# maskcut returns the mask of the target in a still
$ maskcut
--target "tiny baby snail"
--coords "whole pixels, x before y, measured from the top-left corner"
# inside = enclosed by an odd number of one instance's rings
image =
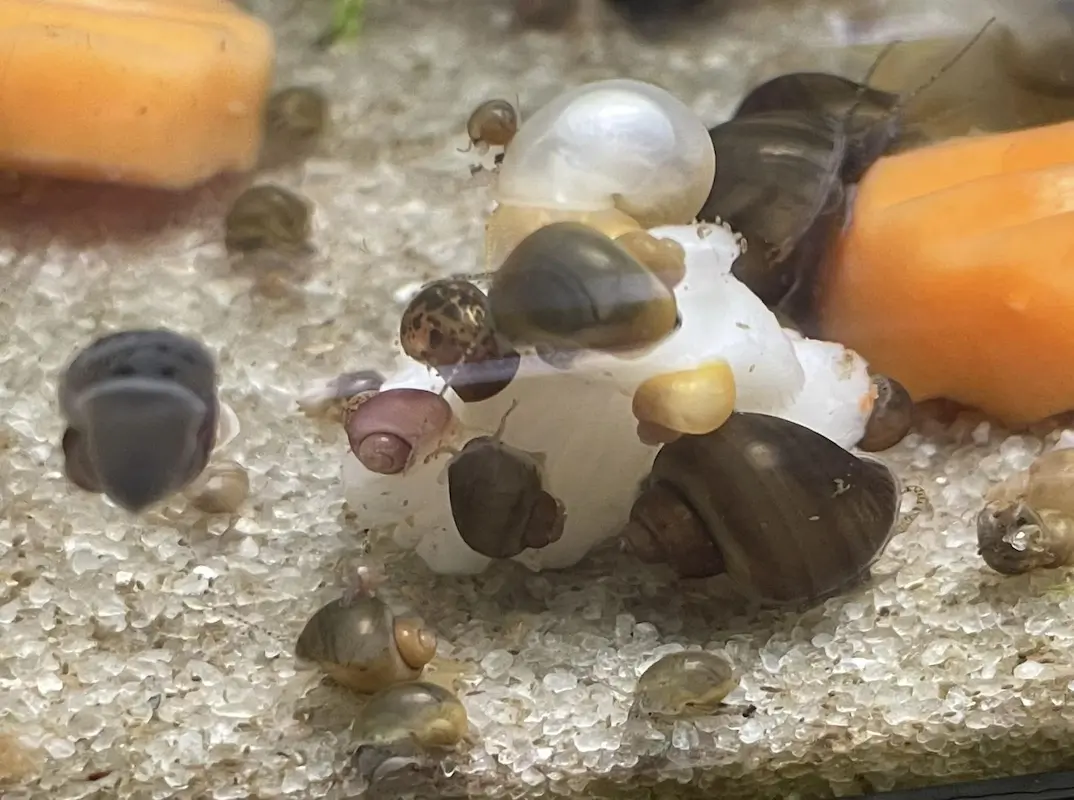
[[[487,153],[490,147],[507,147],[518,131],[520,122],[517,107],[506,100],[500,99],[493,99],[481,103],[472,113],[467,122],[467,132],[471,146],[480,154]]]

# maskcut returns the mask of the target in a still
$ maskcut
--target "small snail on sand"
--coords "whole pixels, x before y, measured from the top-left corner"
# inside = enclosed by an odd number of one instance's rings
[[[329,114],[328,101],[320,91],[311,87],[293,86],[275,92],[267,101],[265,115],[265,135],[261,156],[261,166],[271,168],[302,159],[310,155],[321,139],[328,124]]]
[[[411,682],[399,684],[383,690],[372,697],[358,713],[354,725],[354,737],[363,744],[379,745],[409,742],[426,748],[451,748],[469,736],[469,722],[466,709],[458,698],[446,689],[435,684],[424,682]]]
[[[722,656],[705,651],[683,651],[664,656],[648,667],[638,680],[630,715],[635,718],[654,717],[681,717],[709,715],[722,705],[725,697],[738,686],[731,664]]]
[[[515,105],[504,99],[493,99],[481,103],[472,113],[467,122],[467,131],[471,145],[480,153],[486,153],[490,147],[507,147],[519,130],[519,115]]]
[[[234,202],[225,219],[225,245],[229,253],[247,253],[259,251],[274,251],[284,253],[304,254],[309,251],[312,226],[312,206],[309,201],[289,190],[273,184],[262,184],[247,188]]]
[[[194,507],[203,512],[213,514],[235,513],[249,496],[250,488],[249,476],[245,468],[236,461],[229,460],[210,464],[185,492]]]
[[[453,518],[461,537],[474,551],[491,558],[512,558],[528,548],[540,549],[558,540],[563,533],[565,514],[564,505],[543,488],[543,460],[541,455],[524,452],[501,441],[508,417],[517,405],[517,399],[506,413],[494,435],[475,437],[453,456],[447,468],[450,504]]]
[[[515,376],[519,366],[519,354],[491,327],[487,297],[478,287],[466,280],[450,278],[435,281],[426,285],[411,299],[402,316],[400,326],[400,342],[403,350],[409,357],[438,371],[460,398],[466,402],[479,402],[493,397],[505,388]]]
[[[436,636],[416,619],[395,616],[386,604],[369,592],[352,592],[325,605],[310,618],[297,640],[295,652],[299,659],[317,663],[335,681],[355,691],[366,693],[376,692],[395,684],[417,679],[436,652]]]
[[[623,247],[600,232],[577,222],[558,222],[539,228],[524,239],[493,274],[488,298],[493,328],[517,346],[537,346],[556,351],[598,350],[614,353],[650,347],[666,338],[679,324],[676,299],[669,285]]]
[[[1074,448],[1054,449],[1039,456],[1031,466],[992,488],[986,496],[986,504],[977,517],[978,551],[989,567],[1003,574],[1011,575],[1074,564]]]
[[[669,563],[683,577],[705,577],[725,573],[740,591],[768,604],[817,602],[862,582],[892,536],[915,519],[923,502],[919,493],[919,507],[900,520],[901,487],[895,475],[881,462],[869,456],[856,456],[822,435],[786,419],[761,414],[736,412],[720,427],[705,436],[686,435],[661,448],[624,532],[628,546],[644,561]]]
[[[346,416],[345,428],[352,452],[367,469],[380,474],[399,474],[414,461],[420,451],[432,451],[453,420],[453,410],[444,398],[433,392],[419,389],[397,388],[379,392],[364,402]]]
[[[908,392],[898,381],[884,375],[873,375],[872,380],[876,393],[873,409],[870,415],[863,438],[858,444],[858,448],[867,452],[877,452],[889,449],[899,443],[906,436],[913,424],[914,404]]]
[[[201,343],[166,329],[122,331],[101,337],[77,354],[62,374],[58,391],[61,410],[67,423],[62,442],[67,478],[86,491],[104,494],[124,508],[135,513],[188,486],[205,468],[217,440],[221,404],[217,398],[217,378],[214,358]]]

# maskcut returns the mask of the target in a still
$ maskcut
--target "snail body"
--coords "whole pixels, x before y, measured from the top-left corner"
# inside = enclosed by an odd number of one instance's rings
[[[340,684],[360,693],[373,693],[395,684],[418,679],[436,651],[436,637],[416,619],[396,617],[387,605],[372,594],[358,593],[337,599],[320,608],[309,620],[297,640],[294,654],[302,660],[317,663],[323,671]]]
[[[728,694],[738,686],[731,663],[720,655],[704,651],[683,651],[664,656],[653,663],[640,675],[635,691],[631,717],[668,718],[710,715],[719,708]]]
[[[815,603],[860,583],[898,528],[902,490],[898,479],[880,460],[854,455],[815,431],[785,419],[761,414],[735,413],[723,426],[705,436],[685,436],[660,448],[649,477],[632,510],[625,537],[630,548],[644,561],[669,563],[680,575],[695,578],[725,573],[741,592],[769,605]]]
[[[1001,574],[1013,575],[1043,569],[1074,565],[1074,449],[1066,447],[1052,450],[1041,455],[1029,467],[991,489],[986,496],[986,502],[977,518],[978,551],[988,565]]]
[[[381,745],[411,743],[426,748],[451,748],[468,737],[469,723],[465,707],[457,697],[446,689],[435,684],[424,682],[409,682],[390,687],[375,694],[358,713],[354,725],[354,737],[364,745]]]
[[[547,223],[563,219],[584,222],[612,237],[631,229],[691,223],[707,197],[715,174],[715,155],[704,125],[685,104],[663,89],[640,81],[619,79],[591,82],[564,93],[534,113],[520,128],[507,151],[497,177],[495,193],[498,206],[487,223],[486,254],[489,267],[494,269],[524,237]]]
[[[222,407],[217,398],[216,360],[201,343],[169,330],[125,330],[104,336],[80,351],[67,366],[59,381],[59,406],[67,424],[62,441],[67,476],[72,483],[87,491],[104,494],[127,510],[136,513],[186,487],[202,473],[216,444]]]

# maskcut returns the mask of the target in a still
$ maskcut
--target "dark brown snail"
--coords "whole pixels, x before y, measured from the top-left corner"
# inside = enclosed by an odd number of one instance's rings
[[[989,566],[1001,574],[1012,575],[1074,564],[1074,449],[1066,448],[1049,451],[1038,457],[1028,469],[1017,473],[991,489],[986,496],[986,504],[977,517],[978,552]]]
[[[261,184],[247,189],[235,200],[225,219],[225,247],[229,253],[249,253],[259,251],[275,251],[285,253],[303,253],[309,251],[312,226],[312,206],[308,200],[282,187],[271,184]]]
[[[469,722],[466,709],[457,697],[449,691],[435,684],[424,682],[411,682],[397,685],[386,689],[373,696],[359,712],[354,723],[354,737],[363,744],[378,745],[411,742],[421,747],[436,748],[453,747],[468,736]]]
[[[464,402],[478,402],[491,398],[506,388],[517,372],[520,361],[518,353],[493,330],[489,321],[488,300],[484,293],[471,282],[456,277],[430,282],[412,299],[403,313],[400,325],[400,342],[403,350],[410,358],[436,369]]]
[[[761,414],[736,412],[719,428],[706,435],[686,435],[660,448],[648,480],[632,509],[625,535],[628,546],[644,561],[669,563],[682,577],[704,577],[725,573],[740,591],[768,604],[816,602],[845,590],[865,579],[869,568],[897,530],[901,492],[898,480],[884,464],[869,457],[856,456],[818,433],[788,420]]]
[[[336,682],[357,692],[374,693],[395,684],[417,679],[436,653],[436,636],[417,620],[410,618],[397,618],[386,604],[371,594],[359,593],[332,601],[321,608],[310,618],[297,640],[295,654],[300,659],[316,663]]]
[[[738,686],[731,664],[720,655],[704,651],[685,651],[666,655],[648,667],[638,680],[630,715],[635,718],[654,717],[684,717],[710,715],[719,708],[728,694]]]
[[[558,540],[562,535],[565,522],[565,511],[561,502],[543,489],[541,456],[527,453],[504,443],[502,439],[508,417],[518,401],[507,411],[495,435],[472,438],[452,459],[447,469],[450,504],[453,518],[461,537],[474,551],[491,558],[502,559],[511,558],[530,548],[539,549]]]
[[[395,388],[380,392],[368,399],[346,416],[345,428],[352,452],[367,469],[378,474],[397,474],[403,472],[421,450],[434,447],[453,419],[453,412],[448,402],[435,393],[420,389],[408,388]]]
[[[879,452],[893,447],[905,438],[913,425],[914,403],[906,388],[894,379],[881,375],[873,375],[872,381],[876,394],[873,408],[868,419],[863,437],[858,444],[858,448],[867,452]]]
[[[481,103],[472,113],[467,122],[467,132],[472,146],[479,152],[484,153],[491,147],[507,147],[519,129],[519,116],[516,107],[507,100],[493,99]]]
[[[261,156],[261,166],[272,168],[303,159],[311,154],[321,139],[328,124],[329,114],[328,101],[322,93],[312,87],[295,86],[282,89],[270,96],[266,104],[265,119],[265,133]]]
[[[562,351],[599,350],[613,353],[654,346],[675,330],[678,324],[677,300],[669,287],[624,248],[597,230],[575,222],[557,222],[538,229],[521,241],[493,274],[488,299],[494,329],[517,346],[527,345]]]

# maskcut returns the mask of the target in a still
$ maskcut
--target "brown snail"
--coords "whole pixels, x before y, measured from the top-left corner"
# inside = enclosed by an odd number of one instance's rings
[[[351,450],[363,465],[372,472],[389,475],[403,472],[413,461],[419,451],[433,448],[453,420],[453,412],[448,402],[435,393],[416,388],[395,388],[376,393],[346,416],[345,427]]]
[[[556,222],[538,229],[520,242],[493,274],[488,298],[493,328],[517,346],[538,346],[559,351],[599,350],[615,353],[654,346],[674,331],[679,323],[676,299],[669,286],[616,241],[589,227],[575,222]]]
[[[380,745],[410,742],[421,747],[436,748],[450,748],[469,737],[469,722],[467,712],[460,700],[448,690],[435,684],[424,682],[412,682],[392,686],[374,695],[359,712],[354,722],[354,733],[357,740],[366,745]]]
[[[1007,575],[1021,574],[1035,570],[1061,567],[1074,564],[1074,449],[1064,448],[1050,451],[1038,457],[1031,466],[991,489],[986,496],[986,504],[977,517],[978,552],[992,569]]]
[[[467,280],[451,278],[430,282],[414,296],[403,313],[400,325],[400,343],[405,353],[416,361],[436,369],[464,402],[478,402],[491,398],[506,388],[517,372],[520,362],[519,354],[491,328],[488,307],[488,299],[479,288]]]
[[[543,489],[542,456],[525,452],[504,443],[502,439],[508,417],[517,405],[516,400],[505,414],[495,435],[472,438],[453,457],[447,468],[449,495],[452,516],[461,537],[471,549],[490,558],[503,559],[511,558],[530,548],[540,549],[562,537],[565,521],[565,511],[561,502]]]
[[[303,253],[309,251],[312,226],[312,206],[308,200],[289,190],[273,184],[261,184],[249,188],[237,197],[225,218],[225,246],[229,253],[249,253],[259,251],[272,251],[284,253]]]
[[[709,715],[722,705],[725,697],[738,686],[731,663],[720,655],[705,651],[684,651],[664,656],[648,667],[638,680],[630,715],[635,718],[654,717],[680,717]]]
[[[261,156],[261,167],[272,168],[300,160],[310,155],[322,137],[328,124],[329,114],[328,101],[320,91],[311,87],[301,86],[292,86],[280,90],[271,95],[266,103],[264,140]]]
[[[436,637],[415,618],[397,618],[385,603],[370,593],[351,593],[325,605],[310,618],[297,640],[295,654],[299,659],[316,663],[335,681],[357,692],[373,693],[395,684],[417,679],[436,652]]]
[[[684,577],[706,577],[724,573],[740,591],[768,604],[817,602],[862,582],[890,539],[918,515],[920,506],[900,520],[899,509],[902,493],[898,480],[888,467],[871,457],[854,455],[822,435],[789,420],[755,413],[735,412],[719,429],[704,435],[685,435],[661,448],[624,531],[627,546],[643,561],[668,564]]]
[[[492,147],[507,147],[519,129],[519,115],[515,106],[507,100],[493,99],[482,103],[474,109],[467,122],[467,131],[471,145],[480,153],[485,153]]]
[[[899,443],[907,434],[913,425],[914,405],[913,400],[903,385],[892,378],[882,375],[872,375],[872,381],[876,394],[873,408],[868,419],[863,437],[858,444],[858,448],[867,452],[877,452],[889,449]]]

